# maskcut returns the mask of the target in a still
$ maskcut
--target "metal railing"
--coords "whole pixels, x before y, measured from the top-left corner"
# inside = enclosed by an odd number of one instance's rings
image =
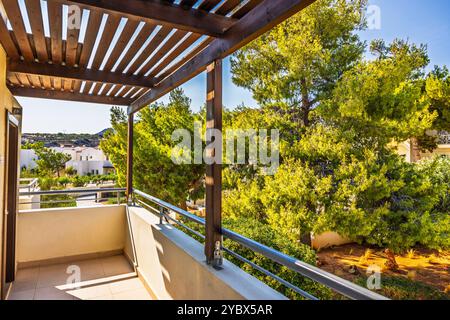
[[[76,196],[70,199],[55,200],[51,200],[43,201],[40,197],[38,201],[29,201],[23,202],[19,200],[19,205],[47,204],[64,204],[76,202],[89,202],[87,201],[98,203],[106,200],[115,199],[116,204],[121,204],[121,196],[125,194],[126,188],[86,188],[84,189],[77,189],[55,190],[51,190],[45,191],[41,190],[37,191],[20,192],[18,196],[22,197],[45,196],[70,195],[74,195]],[[111,193],[115,194],[115,197],[103,197],[101,196],[106,193]],[[94,199],[85,198],[93,195]]]
[[[235,242],[246,248],[251,250],[303,276],[321,284],[348,298],[358,300],[388,300],[387,298],[339,277],[292,257],[243,236],[225,228],[221,228],[223,237]],[[202,234],[172,217],[166,211],[170,211],[179,215],[190,221],[195,223],[201,226],[205,226],[205,220],[195,215],[166,202],[138,190],[133,190],[133,196],[136,196],[135,201],[143,206],[153,213],[159,216],[161,224],[165,220],[170,221],[184,228],[202,239],[206,238]],[[224,247],[223,250],[232,256],[241,261],[248,264],[255,269],[272,278],[301,295],[306,299],[317,300],[317,298],[285,280],[236,253]],[[139,198],[149,201],[158,208],[147,203]]]
[[[21,178],[19,181],[19,189],[28,189],[28,192],[30,192],[38,187],[39,179],[35,178]]]

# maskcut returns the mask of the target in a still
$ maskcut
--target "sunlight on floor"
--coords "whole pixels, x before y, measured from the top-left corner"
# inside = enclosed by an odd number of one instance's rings
[[[124,256],[113,256],[111,257],[87,260],[76,262],[22,269],[18,271],[17,276],[8,300],[151,300],[151,297]],[[79,267],[80,273],[80,281],[73,283],[72,278],[73,273],[67,273],[69,266],[75,266]]]

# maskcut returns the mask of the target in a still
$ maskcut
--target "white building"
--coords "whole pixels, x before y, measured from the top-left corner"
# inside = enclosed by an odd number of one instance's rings
[[[88,147],[57,147],[51,148],[57,152],[61,152],[70,156],[71,160],[66,163],[66,168],[71,167],[76,170],[78,175],[101,175],[110,173],[114,171],[112,164],[102,151],[100,149]],[[21,150],[21,168],[25,167],[29,169],[32,169],[36,167],[35,161],[37,157],[33,150]]]
[[[20,154],[20,168],[22,168],[33,169],[37,167],[37,165],[35,161],[37,158],[36,154],[35,154],[34,150],[26,149],[21,149]]]

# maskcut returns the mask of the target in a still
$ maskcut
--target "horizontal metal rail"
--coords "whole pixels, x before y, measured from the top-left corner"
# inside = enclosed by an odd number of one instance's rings
[[[51,195],[72,194],[93,194],[103,192],[109,192],[113,193],[118,192],[124,192],[127,190],[124,188],[98,188],[94,189],[76,189],[54,190],[50,190],[46,191],[40,190],[41,191],[21,192],[20,191],[19,196],[23,196],[44,195]]]
[[[222,228],[222,235],[227,238],[273,261],[290,269],[335,291],[351,299],[360,300],[388,300],[387,298],[355,284],[316,267],[294,258],[264,245],[225,228]],[[174,212],[186,218],[187,219],[203,226],[205,225],[205,220],[184,210],[179,208],[159,199],[138,190],[133,190],[134,194],[152,202],[158,206]],[[235,257],[248,263],[254,268],[254,263],[240,256]],[[308,298],[312,299],[316,297],[311,295]],[[233,251],[231,254],[237,255]],[[258,270],[263,268],[258,266]],[[286,281],[280,278],[284,283]],[[270,272],[264,269],[264,271]]]
[[[116,203],[119,204],[121,203],[121,199],[120,194],[127,190],[124,188],[91,188],[89,189],[77,189],[55,190],[40,190],[36,191],[20,192],[18,196],[41,196],[72,195],[76,195],[69,199],[59,199],[61,200],[54,199],[50,199],[34,201],[33,200],[24,202],[19,200],[19,205],[29,205],[40,204],[44,205],[51,204],[63,204],[85,202],[89,202],[93,201],[96,203],[116,198]],[[99,192],[100,194],[107,193],[116,193],[116,195],[111,197],[106,197],[98,196]],[[94,198],[85,198],[91,196]]]

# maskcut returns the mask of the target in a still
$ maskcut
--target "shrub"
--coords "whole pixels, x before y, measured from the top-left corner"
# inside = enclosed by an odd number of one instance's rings
[[[281,252],[312,265],[316,265],[316,254],[310,247],[290,240],[267,225],[251,219],[239,218],[237,219],[225,219],[223,223],[224,227]],[[223,242],[225,247],[235,252],[267,270],[286,280],[292,284],[313,295],[321,299],[329,299],[334,296],[333,292],[329,289],[311,280],[306,278],[295,272],[238,244],[228,239]],[[303,299],[300,295],[292,290],[285,287],[277,281],[270,277],[265,275],[230,255],[225,257],[245,271],[259,279],[284,295],[291,299]]]
[[[90,182],[90,177],[84,176],[76,176],[72,178],[72,183],[74,187],[83,187]]]

